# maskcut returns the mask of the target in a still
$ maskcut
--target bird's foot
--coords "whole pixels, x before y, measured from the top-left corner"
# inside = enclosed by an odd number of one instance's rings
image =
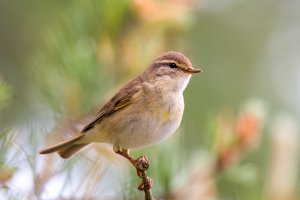
[[[121,147],[114,147],[114,152],[124,157],[129,160],[136,169],[137,170],[137,174],[142,180],[142,182],[138,187],[139,190],[143,190],[145,191],[151,189],[153,184],[151,183],[153,183],[152,179],[147,176],[146,171],[148,170],[150,163],[147,157],[145,156],[140,156],[140,157],[136,159],[132,158],[129,154],[129,150],[120,148]]]
[[[117,146],[114,146],[113,149],[115,152],[116,153],[124,157],[128,160],[135,166],[136,166],[136,160],[132,158],[129,154],[129,150],[127,149],[123,149]]]

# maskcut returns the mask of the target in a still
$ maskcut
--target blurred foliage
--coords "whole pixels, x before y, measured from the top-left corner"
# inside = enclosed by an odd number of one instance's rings
[[[9,103],[11,99],[12,93],[11,95],[11,90],[9,86],[2,82],[0,82],[0,110],[4,107],[6,107]]]
[[[240,1],[143,0],[63,1],[4,1],[0,1],[0,150],[0,199],[61,199],[84,198],[109,199],[141,199],[143,194],[136,191],[135,187],[140,182],[126,161],[114,154],[108,145],[93,145],[68,161],[63,161],[55,155],[41,156],[36,154],[38,149],[58,141],[77,131],[116,90],[116,86],[142,71],[153,58],[163,51],[174,50],[185,52],[195,65],[203,69],[205,73],[194,77],[185,92],[186,107],[183,122],[178,133],[160,145],[132,151],[133,156],[147,155],[151,162],[149,174],[154,180],[154,195],[163,199],[264,199],[295,200],[300,195],[299,166],[299,132],[297,122],[299,114],[299,60],[298,56],[300,36],[299,3],[295,1],[276,2],[268,0]],[[282,109],[289,114],[277,116]],[[253,96],[263,100],[252,100]]]

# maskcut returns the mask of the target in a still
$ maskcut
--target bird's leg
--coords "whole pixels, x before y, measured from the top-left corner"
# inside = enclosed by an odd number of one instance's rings
[[[137,174],[143,181],[138,187],[139,190],[148,190],[152,188],[152,179],[147,176],[146,171],[148,170],[150,162],[146,156],[140,156],[139,158],[135,159],[132,158],[129,154],[129,150],[127,149],[121,148],[117,146],[114,146],[113,149],[115,152],[116,153],[124,157],[129,160],[136,169],[137,170]]]
[[[136,167],[136,160],[132,158],[129,154],[129,150],[127,149],[120,148],[119,146],[114,146],[113,149],[115,152],[116,153],[126,158],[127,159]]]

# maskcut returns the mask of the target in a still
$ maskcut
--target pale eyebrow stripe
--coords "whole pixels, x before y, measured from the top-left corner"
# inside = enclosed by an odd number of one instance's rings
[[[158,61],[154,63],[157,64],[163,64],[174,63],[178,64],[176,61],[172,60],[161,60],[163,61]]]
[[[174,60],[161,60],[163,61],[158,61],[154,63],[157,64],[164,64],[175,63],[178,67],[183,68],[185,67],[183,65],[179,63]]]

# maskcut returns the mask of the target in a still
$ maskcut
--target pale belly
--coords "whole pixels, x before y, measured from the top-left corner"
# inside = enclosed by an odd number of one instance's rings
[[[128,109],[121,110],[118,114],[122,114],[122,117],[118,117],[121,115],[114,115],[98,124],[91,132],[87,134],[89,141],[109,143],[120,147],[129,149],[147,146],[158,143],[172,135],[180,125],[182,118],[184,106],[183,96],[179,95],[178,97],[171,100],[165,99],[169,102],[142,109],[137,108],[133,111]]]
[[[144,114],[136,117],[140,119],[128,124],[128,128],[125,128],[122,132],[116,133],[114,138],[111,139],[111,143],[129,149],[142,147],[147,146],[158,143],[166,139],[170,136],[176,131],[180,124],[183,115],[178,116],[178,113],[176,119],[174,116],[167,119],[164,115],[160,120],[157,116],[150,115],[146,116]],[[174,112],[170,114],[176,115]]]

